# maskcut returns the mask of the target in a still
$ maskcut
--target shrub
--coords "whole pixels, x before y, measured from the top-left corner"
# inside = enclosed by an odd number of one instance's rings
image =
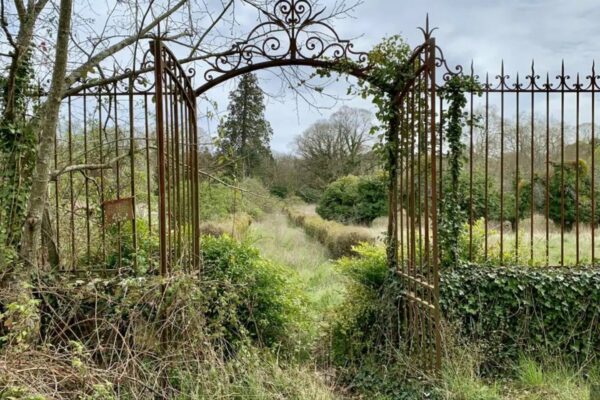
[[[337,309],[331,328],[331,356],[339,375],[353,390],[365,395],[365,398],[392,399],[413,399],[422,398],[424,392],[430,393],[430,399],[438,398],[425,383],[411,382],[407,374],[407,360],[403,351],[401,335],[398,330],[400,326],[401,288],[395,274],[388,269],[384,247],[367,244],[358,245],[355,250],[359,257],[339,259],[336,267],[349,278],[345,300]]]
[[[200,184],[200,216],[202,221],[215,220],[221,220],[227,218],[230,214],[244,212],[256,219],[260,218],[264,212],[270,212],[276,203],[270,196],[269,191],[256,179],[248,178],[241,182],[229,182],[232,186],[239,187],[247,191],[245,192],[228,187],[219,182],[205,181]]]
[[[288,187],[281,185],[272,185],[269,190],[270,194],[277,197],[281,199],[285,199],[288,195],[289,191]]]
[[[297,190],[295,194],[303,201],[310,204],[317,203],[322,195],[322,191],[317,189],[305,186]]]
[[[334,258],[337,258],[353,254],[353,248],[363,242],[374,243],[375,239],[371,233],[367,228],[347,226],[334,221],[327,221],[318,216],[308,215],[289,208],[285,210],[288,217],[293,223],[303,228],[306,233],[318,241],[326,247]]]
[[[329,185],[325,190],[318,203],[317,212],[323,218],[329,220],[333,220],[344,223],[358,223],[362,224],[371,222],[376,218],[386,214],[387,210],[387,188],[385,180],[382,176],[364,176],[360,177],[352,176],[347,176],[337,180]]]
[[[106,278],[55,274],[39,275],[35,289],[35,316],[41,316],[38,324],[32,324],[40,334],[41,345],[23,356],[17,354],[12,338],[0,331],[0,388],[34,382],[37,386],[30,385],[33,393],[48,394],[48,398],[73,398],[87,398],[95,393],[112,393],[110,383],[122,398],[153,398],[155,393],[149,391],[158,379],[164,379],[166,393],[176,393],[185,389],[178,377],[178,372],[189,371],[190,375],[209,379],[209,375],[201,375],[213,366],[230,363],[231,368],[237,368],[246,353],[255,348],[268,357],[292,356],[303,349],[307,320],[304,298],[293,272],[260,257],[255,248],[224,236],[220,238],[202,237],[202,274],[177,272],[166,278],[150,275],[137,277],[123,273]],[[25,303],[5,310],[1,318],[12,318],[30,309]],[[246,368],[257,367],[258,359]],[[295,352],[278,352],[289,348]]]
[[[465,216],[468,220],[471,214],[471,204],[472,206],[473,220],[477,220],[486,216],[486,206],[487,210],[488,219],[493,220],[499,219],[500,213],[500,197],[498,185],[493,177],[488,177],[487,182],[484,173],[480,171],[474,171],[473,176],[472,191],[471,188],[471,179],[469,171],[462,171],[459,176],[458,185],[458,206],[465,212]],[[443,193],[449,193],[452,185],[449,174],[444,175],[444,188]],[[486,199],[486,184],[487,186],[487,202]]]
[[[200,231],[202,235],[217,237],[227,234],[237,239],[243,238],[252,222],[252,218],[247,214],[243,212],[240,212],[223,219],[202,222],[200,226]]]
[[[556,223],[560,225],[564,223],[565,229],[571,230],[577,220],[584,223],[597,222],[597,218],[592,218],[591,187],[591,177],[586,163],[582,159],[577,163],[567,163],[554,165],[554,171],[549,183],[549,216]],[[577,198],[577,178],[579,170],[579,198]]]
[[[248,337],[259,343],[270,347],[283,345],[293,347],[303,330],[302,326],[305,321],[303,296],[296,278],[286,269],[260,257],[258,250],[246,244],[238,242],[227,236],[217,238],[206,236],[202,242],[203,277],[207,299],[207,323],[212,333],[224,332],[224,339],[229,343],[236,343]]]

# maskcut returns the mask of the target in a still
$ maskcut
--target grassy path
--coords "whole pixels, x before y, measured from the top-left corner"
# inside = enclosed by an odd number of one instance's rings
[[[343,301],[345,294],[345,277],[337,271],[327,249],[317,241],[307,236],[301,228],[293,226],[282,213],[272,213],[264,216],[261,220],[252,224],[248,233],[248,237],[259,250],[264,257],[293,270],[298,274],[304,293],[308,301],[308,312],[311,323],[308,334],[308,340],[312,356],[302,361],[299,367],[311,369],[319,378],[311,381],[316,383],[323,382],[322,386],[315,386],[313,392],[316,399],[343,399],[347,397],[340,393],[335,381],[331,379],[334,375],[331,371],[324,371],[322,363],[316,360],[324,358],[324,352],[328,351],[327,339],[324,335],[328,323],[333,320],[332,312],[335,307]]]
[[[296,271],[301,279],[304,291],[308,298],[314,318],[320,323],[324,323],[328,312],[343,300],[345,292],[344,277],[335,268],[331,260],[327,249],[315,240],[307,236],[302,229],[291,225],[283,214],[279,213],[266,215],[260,222],[253,223],[250,229],[250,234],[256,247],[260,250],[263,256],[288,267]]]

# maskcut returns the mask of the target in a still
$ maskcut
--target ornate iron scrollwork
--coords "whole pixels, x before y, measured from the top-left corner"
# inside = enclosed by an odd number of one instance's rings
[[[353,59],[354,62],[367,63],[368,53],[355,51],[350,41],[341,39],[332,26],[326,23],[323,17],[325,9],[315,10],[309,0],[279,0],[272,7],[270,11],[261,10],[261,14],[265,17],[265,21],[260,23],[250,31],[245,40],[234,44],[230,49],[206,61],[210,68],[204,72],[204,77],[207,82],[216,78],[221,75],[237,70],[242,67],[260,62],[288,60],[309,61],[327,60],[333,62]]]

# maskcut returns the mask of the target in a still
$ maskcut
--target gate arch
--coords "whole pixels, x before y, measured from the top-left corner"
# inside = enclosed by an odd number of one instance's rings
[[[320,18],[325,10],[316,10],[310,0],[279,0],[268,10],[260,9],[263,21],[253,28],[243,41],[234,43],[230,49],[205,60],[208,67],[202,76],[205,81],[193,91],[198,97],[220,84],[244,74],[265,69],[290,66],[305,66],[349,75],[378,87],[393,99],[396,112],[386,135],[389,146],[387,157],[389,178],[389,199],[387,241],[388,264],[397,274],[403,285],[405,344],[409,352],[415,354],[419,368],[427,370],[439,370],[441,366],[441,318],[439,305],[440,281],[437,229],[437,186],[436,149],[441,148],[436,142],[436,69],[445,68],[444,78],[461,71],[450,71],[432,35],[428,19],[424,29],[420,29],[424,36],[424,42],[414,50],[403,69],[411,78],[400,80],[404,84],[399,88],[376,81],[371,75],[368,53],[355,50],[352,42],[340,38],[335,29]]]
[[[443,57],[436,57],[437,48],[428,26],[423,30],[424,42],[414,50],[403,69],[403,86],[399,88],[373,78],[368,53],[356,50],[350,41],[342,39],[323,18],[324,10],[316,10],[311,0],[279,0],[268,10],[261,10],[262,21],[242,41],[234,43],[230,49],[203,61],[208,67],[202,76],[204,82],[195,89],[191,84],[196,71],[184,68],[157,36],[138,71],[129,71],[125,81],[118,76],[103,85],[81,82],[80,90],[69,91],[64,103],[68,117],[67,131],[56,135],[54,166],[56,170],[50,195],[51,202],[47,240],[53,251],[51,264],[62,270],[87,273],[95,267],[120,271],[151,265],[150,270],[167,276],[175,263],[190,271],[200,270],[200,220],[197,109],[197,98],[221,83],[246,73],[275,67],[302,66],[345,74],[378,87],[395,100],[395,116],[386,131],[389,199],[387,242],[388,263],[397,273],[403,284],[405,342],[409,350],[417,355],[422,369],[438,369],[441,361],[439,294],[439,262],[437,252],[436,150],[442,147],[436,141],[436,68],[446,67]],[[140,254],[138,243],[144,235],[159,231],[159,249]],[[82,133],[71,127],[71,106],[80,105],[83,110]],[[84,149],[83,156],[72,151],[80,142]],[[77,227],[83,227],[86,235],[76,238]],[[146,172],[146,179],[137,179],[140,168]],[[80,162],[78,168],[62,167]],[[149,122],[154,116],[155,132]],[[92,123],[85,118],[92,111]],[[155,116],[151,111],[154,102]]]

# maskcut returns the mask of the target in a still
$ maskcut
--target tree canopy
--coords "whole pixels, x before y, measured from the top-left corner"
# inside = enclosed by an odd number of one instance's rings
[[[273,160],[270,148],[270,142],[273,132],[269,122],[265,118],[265,107],[263,93],[259,86],[256,74],[247,74],[242,76],[236,89],[230,93],[229,100],[228,113],[219,126],[219,146],[218,151],[223,160],[227,161],[229,172],[238,175],[246,177],[254,175],[259,168],[267,161]]]

